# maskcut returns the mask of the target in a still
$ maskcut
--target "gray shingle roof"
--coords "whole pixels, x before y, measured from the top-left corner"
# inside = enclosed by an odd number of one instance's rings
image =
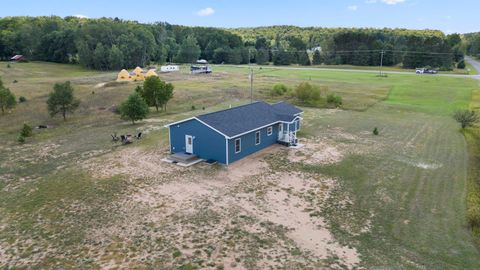
[[[197,116],[197,118],[226,135],[232,137],[257,128],[279,121],[292,121],[295,117],[295,115],[303,111],[287,103],[283,102],[271,105],[262,101],[236,107],[220,111]]]

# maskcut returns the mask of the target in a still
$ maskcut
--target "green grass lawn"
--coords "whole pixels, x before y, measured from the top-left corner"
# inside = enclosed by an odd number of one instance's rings
[[[469,79],[392,74],[380,78],[370,73],[352,73],[321,70],[271,70],[255,68],[254,98],[273,102],[284,99],[294,102],[292,97],[273,97],[268,93],[274,84],[283,83],[292,88],[303,81],[325,87],[344,98],[344,110],[328,110],[316,108],[305,108],[302,136],[312,139],[327,137],[339,145],[353,149],[342,161],[328,165],[309,165],[279,160],[282,170],[291,169],[335,178],[338,183],[321,214],[338,241],[357,248],[361,256],[361,267],[368,269],[480,269],[480,254],[466,223],[466,202],[468,163],[467,145],[451,115],[455,109],[480,106],[471,102],[480,90],[478,82]],[[86,242],[88,228],[107,226],[119,218],[116,202],[133,184],[122,175],[100,180],[85,172],[79,164],[92,157],[99,157],[126,149],[110,142],[110,133],[120,134],[151,130],[139,146],[146,151],[166,148],[169,133],[160,126],[171,121],[248,102],[250,93],[247,69],[215,65],[212,75],[189,75],[184,65],[183,72],[159,75],[175,85],[175,96],[168,106],[168,112],[152,112],[148,120],[132,126],[110,110],[133,91],[135,83],[120,84],[108,87],[98,85],[116,79],[116,72],[98,72],[86,70],[77,66],[35,62],[14,64],[11,68],[0,62],[0,75],[5,83],[17,96],[25,96],[28,101],[17,106],[11,113],[0,116],[0,245],[12,247],[5,252],[24,258],[35,258],[50,247],[57,247],[32,268],[54,268],[61,264],[68,268],[98,268],[90,252],[82,247]],[[71,80],[82,105],[65,123],[60,117],[51,118],[47,113],[45,102],[53,83]],[[15,141],[23,122],[31,125],[48,124],[55,128],[34,131],[35,135],[22,146]],[[0,267],[11,268],[22,263],[6,265],[0,259]],[[379,128],[380,136],[371,135],[374,126]],[[153,239],[138,239],[139,243],[161,241]],[[358,232],[365,226],[369,229],[362,233],[351,233],[353,227]],[[136,246],[131,243],[120,243],[125,246]]]

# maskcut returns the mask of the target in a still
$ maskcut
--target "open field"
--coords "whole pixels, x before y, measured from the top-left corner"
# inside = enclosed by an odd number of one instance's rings
[[[466,143],[451,115],[455,109],[471,106],[472,96],[480,90],[478,82],[470,79],[392,74],[385,78],[366,73],[350,73],[329,71],[255,70],[255,99],[278,101],[267,93],[276,82],[291,87],[305,80],[343,96],[345,110],[305,108],[301,139],[306,147],[297,150],[272,147],[228,167],[200,165],[184,169],[160,161],[168,152],[168,132],[162,125],[174,120],[247,102],[249,98],[248,69],[216,66],[212,75],[195,77],[185,72],[161,75],[162,79],[172,82],[176,88],[167,112],[153,113],[146,120],[132,126],[111,111],[134,90],[135,83],[106,83],[116,78],[116,73],[84,70],[76,66],[34,63],[7,66],[0,62],[0,76],[17,96],[25,96],[29,102],[20,104],[13,112],[0,118],[0,268],[20,267],[58,269],[72,268],[237,269],[317,269],[321,268],[440,269],[480,269],[480,254],[466,223],[466,206],[468,159]],[[78,111],[65,121],[47,116],[45,101],[53,83],[71,80],[82,103]],[[52,129],[40,130],[22,146],[14,140],[24,122],[34,125],[43,124],[53,125]],[[111,132],[124,133],[146,132],[146,138],[128,146],[120,146],[109,141]],[[373,127],[378,127],[380,136],[372,136]]]

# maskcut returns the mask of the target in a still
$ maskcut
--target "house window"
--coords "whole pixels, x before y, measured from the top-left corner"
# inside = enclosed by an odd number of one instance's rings
[[[255,134],[255,145],[261,144],[260,143],[260,135],[261,135],[260,131],[257,131]]]
[[[239,138],[235,140],[235,153],[237,153],[241,152],[241,139]]]
[[[268,127],[267,130],[267,134],[268,136],[272,135],[273,131],[273,128],[272,127]]]

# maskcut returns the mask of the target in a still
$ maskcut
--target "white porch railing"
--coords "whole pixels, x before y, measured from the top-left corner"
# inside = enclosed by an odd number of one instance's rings
[[[284,142],[292,144],[296,144],[297,143],[296,132],[288,132],[290,133],[284,132],[279,132],[278,137],[278,141]]]

